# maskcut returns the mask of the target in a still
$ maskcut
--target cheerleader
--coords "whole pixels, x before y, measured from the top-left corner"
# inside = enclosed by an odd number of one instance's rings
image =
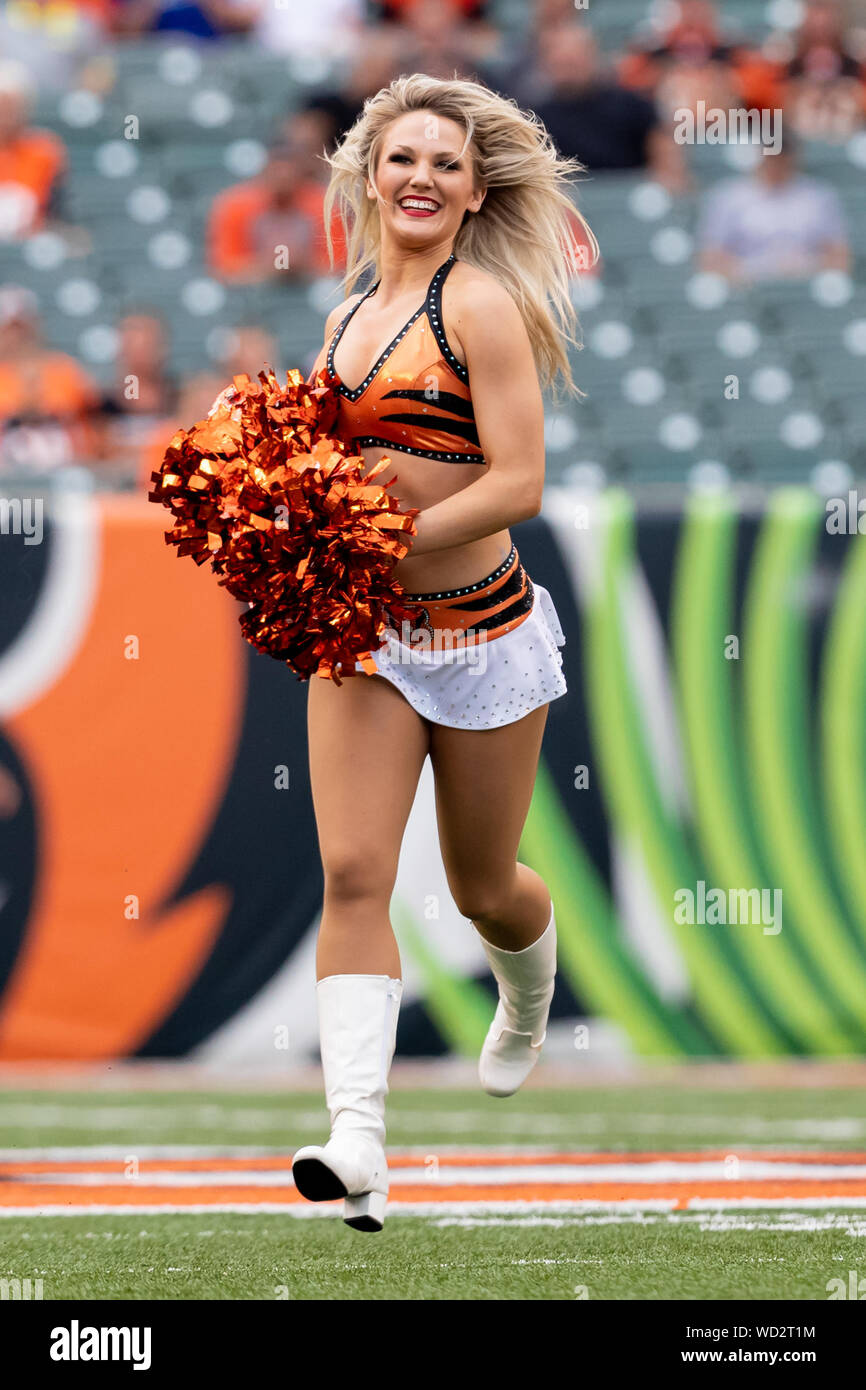
[[[543,388],[561,378],[575,395],[565,343],[575,344],[571,281],[598,246],[567,192],[577,161],[560,159],[539,119],[477,82],[401,76],[364,103],[362,115],[327,159],[332,171],[323,216],[330,245],[331,211],[337,199],[347,236],[347,290],[369,269],[374,283],[340,303],[326,321],[324,345],[309,380],[326,367],[339,400],[338,434],[372,465],[387,453],[401,506],[418,508],[417,533],[394,574],[406,591],[413,619],[387,630],[370,674],[360,664],[340,686],[323,678],[309,682],[308,727],[311,784],[324,879],[324,900],[317,949],[317,1002],[322,1063],[332,1134],[325,1145],[300,1148],[292,1164],[297,1189],[313,1202],[344,1197],[344,1221],[358,1230],[381,1230],[388,1191],[384,1112],[402,990],[400,958],[388,915],[402,839],[424,761],[431,758],[441,853],[454,902],[477,932],[498,986],[498,1003],[478,1064],[481,1085],[490,1096],[509,1097],[531,1073],[543,1045],[556,968],[556,925],[547,884],[516,855],[531,800],[549,702],[566,693],[560,648],[565,640],[549,593],[526,574],[508,527],[539,513],[544,479]]]

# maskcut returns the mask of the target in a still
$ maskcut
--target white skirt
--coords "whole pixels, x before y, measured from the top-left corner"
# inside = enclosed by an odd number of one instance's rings
[[[383,646],[371,653],[379,674],[391,682],[418,713],[432,722],[455,728],[492,729],[516,721],[534,709],[567,693],[561,648],[566,642],[551,596],[544,587],[534,582],[534,603],[526,618],[510,631],[476,645],[441,649],[409,647],[389,628]],[[364,671],[359,660],[355,670]]]

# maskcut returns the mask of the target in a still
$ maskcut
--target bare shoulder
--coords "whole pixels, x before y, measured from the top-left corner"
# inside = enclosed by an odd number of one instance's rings
[[[443,301],[447,295],[460,313],[486,313],[491,310],[508,312],[508,306],[516,310],[517,306],[505,286],[490,272],[459,260],[446,280]]]
[[[442,300],[442,313],[445,332],[453,351],[464,367],[467,360],[467,340],[495,324],[498,332],[503,330],[512,331],[523,322],[520,310],[509,292],[492,273],[465,262],[457,261],[445,283]]]

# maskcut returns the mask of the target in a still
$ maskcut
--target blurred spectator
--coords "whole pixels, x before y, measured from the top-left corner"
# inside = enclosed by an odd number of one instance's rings
[[[41,338],[37,301],[30,289],[12,285],[0,286],[0,467],[7,472],[43,472],[89,459],[99,448],[99,425],[96,416],[100,401],[98,388],[75,359],[45,346]]]
[[[575,7],[574,0],[533,0],[533,16],[531,26],[540,30],[551,27],[561,22],[575,18]]]
[[[383,22],[404,22],[408,12],[415,0],[368,0],[368,6],[372,19]],[[490,6],[489,0],[456,0],[460,18],[476,23],[488,22]]]
[[[293,145],[277,144],[271,147],[267,164],[259,176],[222,191],[213,202],[207,230],[208,260],[212,273],[225,279],[246,283],[256,283],[287,276],[291,278],[330,273],[323,219],[324,185],[306,175],[306,156]],[[345,245],[336,209],[332,221],[336,270],[344,264]]]
[[[286,119],[282,128],[290,142],[294,139],[310,154],[309,168],[311,177],[317,177],[327,182],[330,172],[310,153],[315,142],[316,155],[325,149],[330,151],[352,125],[358,113],[358,107],[356,103],[347,99],[342,92],[324,90],[308,96],[299,111]],[[313,174],[313,166],[317,166],[317,173]]]
[[[722,36],[715,4],[710,0],[679,0],[672,6],[670,23],[661,33],[658,42],[646,47],[639,47],[624,56],[618,67],[619,76],[625,85],[654,98],[661,112],[672,112],[683,109],[695,110],[698,100],[710,107],[728,109],[735,104],[739,86],[735,71],[741,60],[740,48]]]
[[[490,87],[515,100],[523,109],[534,109],[539,102],[552,94],[550,76],[543,64],[542,57],[543,39],[547,31],[562,24],[575,22],[575,10],[573,0],[533,0],[533,13],[515,54],[503,67],[483,68],[480,75]]]
[[[675,144],[672,133],[663,129],[653,104],[621,86],[602,71],[595,37],[584,24],[556,24],[545,31],[540,42],[542,65],[551,82],[551,94],[534,108],[563,157],[577,157],[592,174],[610,170],[645,169],[647,174],[673,191],[681,191],[687,183],[682,147]]]
[[[158,32],[181,32],[203,39],[217,39],[228,34],[247,31],[253,22],[254,15],[248,7],[230,0],[125,0],[114,9],[113,27],[118,34],[135,35]]]
[[[241,324],[229,331],[228,348],[218,370],[199,371],[182,382],[170,414],[153,422],[139,453],[138,484],[150,492],[150,475],[158,470],[173,435],[179,430],[187,430],[198,421],[206,418],[217,397],[239,373],[244,373],[255,382],[265,364],[273,368],[278,377],[285,381],[285,375],[278,366],[279,347],[270,333],[259,324]]]
[[[866,112],[866,67],[849,49],[844,16],[835,0],[812,0],[794,38],[793,53],[781,70],[782,101],[788,121],[802,137],[823,140],[845,140],[863,123]]]
[[[161,424],[155,424],[149,440],[138,459],[138,486],[148,491],[152,488],[151,473],[158,471],[166,450],[176,432],[180,429],[189,429],[196,423],[207,418],[210,408],[227,383],[222,373],[217,373],[212,370],[204,370],[185,379],[182,383],[173,417],[166,417]]]
[[[849,270],[850,256],[845,219],[840,199],[833,188],[798,171],[794,140],[786,130],[783,147],[777,155],[759,154],[754,174],[717,183],[706,197],[698,230],[699,264],[703,270],[717,272],[740,284],[780,278],[806,278],[824,269]]]
[[[27,3],[8,3],[0,6],[0,54],[4,59],[21,61],[42,90],[63,91],[73,86],[104,91],[107,79],[111,81],[111,61],[104,52],[106,31],[110,30],[116,0],[27,0]]]
[[[104,407],[117,413],[135,415],[158,415],[174,409],[177,401],[177,383],[167,370],[168,344],[165,324],[158,315],[146,312],[134,312],[123,316],[118,325],[118,347],[115,383],[104,394]]]
[[[273,0],[238,0],[252,15],[252,36],[260,47],[270,53],[283,53],[297,60],[325,59],[329,64],[347,57],[356,50],[364,28],[364,0],[313,0],[306,4],[301,0],[293,0],[280,4]]]
[[[322,154],[333,147],[337,133],[337,123],[326,107],[315,105],[315,98],[308,98],[308,105],[286,117],[280,128],[279,141],[295,148],[302,162],[302,172],[305,179],[327,185],[330,172]]]
[[[9,60],[0,62],[0,242],[24,239],[40,228],[59,211],[59,190],[68,165],[62,140],[51,131],[29,126],[28,122],[36,92],[33,82],[22,64]]]
[[[216,372],[212,369],[206,369],[191,375],[182,381],[177,407],[178,427],[190,428],[194,423],[206,418],[217,395],[224,390],[227,384],[223,371]]]
[[[103,394],[100,406],[105,428],[102,455],[112,460],[130,456],[149,444],[155,427],[164,427],[165,420],[177,411],[178,384],[168,370],[168,342],[166,328],[161,318],[149,312],[134,312],[124,316],[118,325],[118,347],[114,382]]]
[[[266,363],[280,376],[279,347],[274,337],[267,328],[255,323],[237,325],[229,331],[227,352],[221,358],[220,368],[224,384],[239,373],[247,373],[254,382]]]
[[[465,17],[462,0],[407,0],[399,6],[402,12],[396,29],[400,42],[400,67],[403,72],[422,72],[429,76],[447,80],[456,75],[466,77],[476,76],[476,64],[495,57],[501,44],[500,32],[486,23],[472,23]]]
[[[360,116],[364,101],[387,85],[402,71],[406,71],[401,61],[399,31],[395,25],[369,30],[363,33],[354,59],[338,85],[324,87],[311,93],[307,98],[302,109],[316,111],[329,116],[335,133],[333,139],[339,141]]]

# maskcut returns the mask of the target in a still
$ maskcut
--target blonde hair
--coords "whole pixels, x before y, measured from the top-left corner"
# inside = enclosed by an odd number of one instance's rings
[[[561,159],[539,117],[476,81],[456,77],[444,80],[417,73],[398,77],[364,102],[362,113],[334,151],[324,156],[332,172],[324,203],[324,221],[331,266],[335,265],[331,231],[332,210],[336,201],[346,235],[347,257],[343,286],[346,296],[369,266],[378,274],[381,243],[378,208],[366,195],[366,179],[376,188],[375,170],[387,126],[406,112],[423,110],[454,121],[465,131],[464,148],[473,156],[475,186],[488,190],[478,213],[467,213],[453,243],[455,256],[492,274],[514,297],[526,326],[542,388],[551,387],[557,399],[557,376],[562,375],[568,394],[582,396],[573,379],[566,344],[580,349],[570,283],[585,266],[585,252],[574,231],[575,220],[583,230],[593,263],[598,259],[598,242],[568,193],[571,178],[584,169],[577,159]]]

